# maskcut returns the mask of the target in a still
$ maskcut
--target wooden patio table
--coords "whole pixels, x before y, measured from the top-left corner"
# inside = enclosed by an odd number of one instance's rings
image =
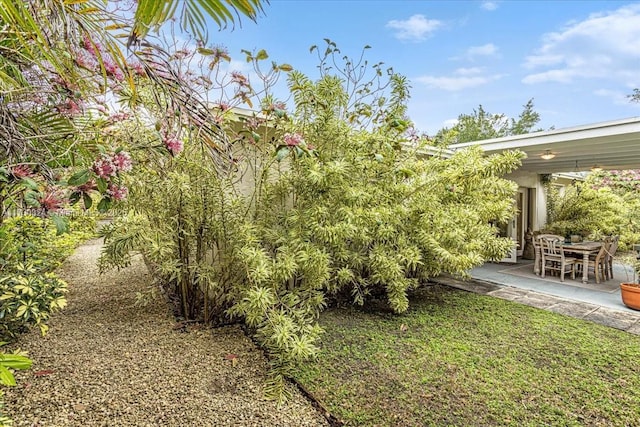
[[[583,272],[582,283],[586,284],[588,281],[588,274],[589,256],[597,254],[602,246],[603,242],[585,241],[586,242],[572,243],[563,243],[563,250],[567,255],[567,253],[574,254],[582,254],[583,258]]]

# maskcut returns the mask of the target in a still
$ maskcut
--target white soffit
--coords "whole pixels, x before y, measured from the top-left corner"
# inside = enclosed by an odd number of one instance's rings
[[[518,149],[527,153],[527,158],[523,160],[520,170],[542,173],[573,172],[589,170],[595,166],[605,169],[640,169],[640,117],[619,120],[567,128],[458,144],[452,144],[449,148],[454,151],[461,148],[479,144],[488,155],[506,150]],[[553,159],[545,160],[540,157],[547,149],[556,155]]]

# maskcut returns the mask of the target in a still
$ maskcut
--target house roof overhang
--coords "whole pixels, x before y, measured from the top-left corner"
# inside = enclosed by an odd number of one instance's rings
[[[457,144],[452,144],[449,148],[453,151],[473,145],[480,145],[487,154],[517,149],[525,152],[527,156],[519,169],[543,174],[547,173],[570,172],[590,170],[595,166],[605,169],[640,169],[640,116],[626,119],[560,129]],[[547,150],[554,154],[554,158],[547,160],[540,157]]]

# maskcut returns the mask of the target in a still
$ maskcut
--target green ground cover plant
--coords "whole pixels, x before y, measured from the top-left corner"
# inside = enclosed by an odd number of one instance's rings
[[[67,290],[67,284],[56,276],[53,271],[66,259],[81,242],[95,235],[96,217],[88,212],[83,213],[77,212],[68,221],[68,233],[59,233],[56,226],[51,220],[32,216],[19,216],[6,219],[0,226],[0,301],[0,341],[11,341],[31,327],[38,327],[44,336],[48,328],[47,321],[52,313],[63,308],[66,304],[65,294]]]
[[[81,242],[95,236],[96,216],[89,211],[85,212],[68,210],[74,215],[67,217],[58,216],[58,221],[64,221],[65,233],[61,232],[59,225],[49,218],[42,218],[28,215],[6,218],[0,225],[0,346],[12,341],[32,327],[37,327],[44,336],[48,329],[47,323],[51,314],[65,307],[66,301],[67,284],[53,272],[73,251]],[[11,371],[18,369],[29,369],[32,361],[18,351],[7,353],[0,351],[0,384],[6,386],[15,386],[15,380]],[[0,389],[0,426],[11,426],[11,420],[3,414],[2,401],[3,393]]]
[[[33,362],[23,354],[19,352],[15,352],[11,354],[0,352],[0,385],[5,386],[16,386],[16,381],[13,372],[16,370],[26,370],[30,368]],[[4,415],[4,399],[3,401],[4,392],[0,389],[0,426],[4,427],[13,425],[12,421],[8,416]],[[0,342],[0,346],[6,345],[6,342]]]
[[[435,286],[422,289],[412,299],[410,309],[401,316],[374,309],[336,308],[323,312],[319,322],[326,331],[316,363],[302,365],[296,375],[297,380],[326,406],[336,416],[352,426],[479,426],[494,425],[517,426],[578,426],[593,425],[622,426],[635,425],[640,417],[640,381],[634,361],[640,356],[640,337],[618,330],[495,298]]]
[[[67,219],[68,226],[64,228],[69,232],[59,233],[54,223],[50,220],[28,215],[7,218],[0,227],[0,235],[2,239],[0,246],[0,271],[10,271],[19,263],[29,263],[39,272],[51,272],[61,264],[73,251],[79,243],[94,236],[96,229],[96,213],[78,211]]]

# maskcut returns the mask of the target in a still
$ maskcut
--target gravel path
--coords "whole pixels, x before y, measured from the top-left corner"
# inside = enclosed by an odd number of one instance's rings
[[[16,426],[326,426],[327,422],[292,385],[293,398],[280,408],[262,397],[267,360],[237,326],[211,330],[201,329],[179,330],[163,302],[159,298],[144,307],[134,306],[136,293],[145,289],[152,279],[141,257],[136,257],[131,267],[120,271],[112,271],[100,276],[95,265],[101,249],[101,240],[95,239],[78,248],[58,272],[69,284],[68,307],[51,318],[49,333],[43,338],[35,330],[22,337],[16,345],[28,352],[34,363],[30,371],[16,373],[18,386],[5,389],[6,412],[13,418]],[[238,355],[235,365],[224,357],[230,354]]]

